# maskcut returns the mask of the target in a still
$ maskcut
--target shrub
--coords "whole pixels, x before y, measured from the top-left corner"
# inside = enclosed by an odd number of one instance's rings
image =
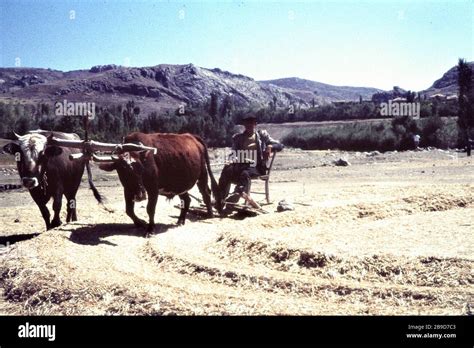
[[[421,135],[421,146],[433,146],[443,148],[452,148],[456,146],[457,136],[456,120],[451,118],[444,120],[438,117],[431,117],[419,120],[414,120],[408,117],[402,117],[379,123],[348,122],[337,126],[296,128],[283,139],[283,143],[289,146],[305,149],[335,149],[353,151],[371,151],[376,150],[380,151],[403,150],[414,149],[413,137],[416,133]]]

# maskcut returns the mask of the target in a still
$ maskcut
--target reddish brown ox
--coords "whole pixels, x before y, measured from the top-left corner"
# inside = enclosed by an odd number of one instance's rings
[[[108,160],[113,162],[100,164],[100,168],[107,171],[116,170],[123,186],[126,205],[126,213],[133,221],[136,226],[141,226],[147,223],[139,218],[134,214],[134,202],[145,200],[148,193],[147,211],[149,218],[147,231],[152,232],[154,228],[154,218],[158,195],[162,195],[171,198],[178,195],[182,202],[180,215],[177,224],[184,224],[190,203],[190,198],[188,192],[196,183],[202,195],[209,216],[213,215],[212,211],[210,191],[208,185],[208,173],[211,180],[212,193],[217,194],[217,183],[211,171],[207,147],[201,138],[190,134],[177,134],[163,133],[147,134],[136,132],[130,134],[124,138],[124,143],[134,143],[156,148],[156,155],[152,151],[128,152],[115,157],[111,155]]]
[[[63,193],[67,200],[67,213],[66,222],[77,221],[76,204],[76,194],[81,181],[85,166],[87,166],[89,185],[100,204],[102,199],[92,181],[89,165],[85,159],[73,161],[69,159],[69,154],[78,153],[79,150],[47,145],[47,136],[53,134],[56,138],[72,140],[80,138],[75,134],[37,130],[22,136],[15,134],[17,139],[4,146],[3,150],[7,153],[14,155],[17,162],[17,168],[23,184],[27,189],[40,210],[47,228],[50,229],[61,225],[60,215]],[[46,205],[50,198],[53,198],[54,217],[50,222],[50,213]]]

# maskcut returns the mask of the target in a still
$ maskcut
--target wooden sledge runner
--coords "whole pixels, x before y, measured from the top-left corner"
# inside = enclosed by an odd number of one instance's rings
[[[268,214],[269,212],[264,209],[249,195],[243,192],[242,197],[245,200],[245,204],[227,202],[225,206],[230,206],[231,210],[247,216],[256,216],[262,214]],[[197,200],[201,205],[197,207],[190,206],[189,211],[194,214],[206,218],[207,216],[207,209],[202,200],[192,195],[189,195],[193,198]],[[180,209],[179,204],[174,207]]]

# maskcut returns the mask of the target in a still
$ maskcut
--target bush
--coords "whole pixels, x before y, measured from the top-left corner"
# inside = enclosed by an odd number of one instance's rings
[[[188,111],[186,115],[177,116],[177,115],[167,116],[161,116],[154,112],[150,113],[138,126],[141,131],[147,133],[155,132],[168,133],[189,133],[197,135],[203,138],[209,146],[221,147],[230,145],[233,133],[235,123],[233,119],[229,114],[220,116],[216,115],[212,116],[204,108],[200,108]]]
[[[414,120],[409,117],[394,118],[391,122],[386,121],[375,123],[359,123],[355,122],[347,123],[336,126],[301,128],[295,129],[283,139],[283,143],[289,146],[301,148],[307,150],[322,149],[336,149],[350,151],[371,151],[375,150],[382,151],[403,150],[414,149],[413,137],[416,133],[421,135],[421,146],[433,146],[441,148],[454,148],[457,144],[457,128],[455,119],[448,119],[444,120],[438,117],[431,117],[419,120]]]

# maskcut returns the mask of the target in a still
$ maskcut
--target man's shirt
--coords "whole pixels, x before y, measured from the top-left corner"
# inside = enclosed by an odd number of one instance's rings
[[[253,160],[257,159],[257,167],[264,173],[266,165],[263,161],[263,154],[265,150],[268,145],[272,145],[272,150],[277,152],[283,150],[283,145],[277,140],[271,138],[267,131],[262,129],[256,131],[249,137],[245,132],[236,134],[233,137],[233,144],[232,148],[235,152],[242,151],[252,151],[251,156],[244,156]],[[239,153],[237,157],[242,157]]]
[[[248,136],[244,133],[242,134],[245,135],[241,138],[243,138],[242,143],[242,150],[257,150],[257,145],[256,134],[254,133],[249,136]]]

